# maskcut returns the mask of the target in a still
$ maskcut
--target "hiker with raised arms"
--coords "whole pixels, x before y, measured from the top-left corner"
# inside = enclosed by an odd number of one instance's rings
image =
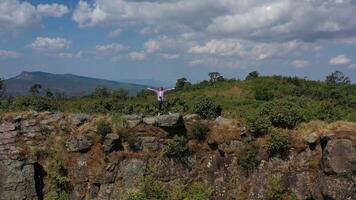
[[[160,115],[162,110],[162,108],[164,101],[164,94],[167,92],[174,90],[176,88],[163,89],[165,88],[161,87],[157,90],[157,89],[148,88],[146,89],[154,92],[155,92],[157,96],[157,101],[158,115]]]

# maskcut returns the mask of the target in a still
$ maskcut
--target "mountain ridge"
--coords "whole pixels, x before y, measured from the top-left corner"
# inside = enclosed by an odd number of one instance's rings
[[[101,86],[106,87],[111,90],[116,89],[124,89],[128,90],[130,96],[135,94],[149,86],[139,84],[108,80],[97,78],[88,77],[72,74],[55,74],[46,72],[36,71],[32,72],[24,71],[18,75],[14,77],[5,80],[6,86],[6,95],[11,96],[21,96],[28,95],[30,87],[35,84],[42,84],[42,90],[49,88],[53,93],[61,93],[65,92],[65,95],[69,97],[73,97],[82,95],[86,95],[93,91],[96,87]]]

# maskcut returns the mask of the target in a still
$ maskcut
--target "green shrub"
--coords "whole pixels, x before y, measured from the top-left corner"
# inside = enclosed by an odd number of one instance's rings
[[[288,149],[290,145],[289,141],[289,137],[288,133],[285,132],[277,129],[273,129],[267,139],[267,144],[268,152],[270,156],[274,156],[274,155],[283,153],[284,151]]]
[[[316,114],[318,119],[330,122],[335,121],[341,119],[341,113],[337,106],[331,102],[329,101],[324,101],[322,102],[321,102],[318,109],[317,114]]]
[[[198,114],[203,118],[205,119],[210,118],[215,118],[221,115],[222,110],[221,106],[215,103],[212,98],[208,97],[203,97],[195,100],[193,104],[193,112]]]
[[[176,136],[178,135],[174,136],[173,140],[171,140],[163,150],[163,155],[170,158],[179,158],[183,157],[188,154],[187,140],[184,136]]]
[[[274,98],[274,94],[273,91],[268,89],[269,88],[262,87],[258,87],[257,89],[256,87],[255,94],[255,99],[258,100],[268,101],[273,99]]]
[[[128,195],[127,200],[147,200],[147,199],[144,193],[137,191],[139,192],[135,191],[137,192],[130,192]]]
[[[50,191],[46,199],[53,200],[69,200],[70,180],[68,177],[68,172],[64,164],[63,160],[55,160],[54,162],[50,164],[49,168],[47,171],[51,186],[50,184]]]
[[[259,162],[256,157],[258,153],[258,148],[254,143],[253,141],[249,140],[243,140],[240,147],[239,151],[239,155],[238,160],[239,165],[248,171],[252,170],[257,166]]]
[[[283,184],[280,178],[272,177],[274,176],[269,176],[268,179],[268,185],[267,189],[268,197],[269,200],[282,200],[284,196],[285,196],[288,191],[287,190]]]
[[[96,129],[97,133],[103,138],[105,138],[106,135],[110,133],[112,133],[112,127],[110,123],[105,121],[99,121],[97,124]]]
[[[193,183],[189,188],[187,192],[187,194],[184,200],[208,200],[210,199],[212,194],[212,190],[211,189],[206,187],[200,183]]]
[[[122,134],[123,142],[127,142],[129,144],[130,148],[134,149],[136,148],[138,143],[139,143],[139,139],[137,135],[136,134],[125,131]]]
[[[12,105],[14,109],[21,110],[27,110],[29,109],[37,111],[54,111],[58,110],[58,106],[59,107],[55,101],[56,100],[51,99],[47,97],[33,96],[22,96],[20,97],[16,97]]]
[[[47,126],[44,125],[40,126],[40,133],[44,136],[48,136],[51,132],[50,128]]]
[[[206,123],[200,122],[196,122],[192,124],[192,127],[190,135],[191,138],[189,139],[194,139],[200,141],[206,140],[205,139],[209,131],[210,130],[208,125]]]
[[[257,115],[259,116],[250,117],[248,120],[248,126],[250,131],[256,136],[267,134],[272,126],[272,124],[270,120],[267,116],[261,115]]]
[[[164,200],[168,199],[169,195],[167,188],[161,183],[157,181],[150,175],[144,177],[143,184],[142,193],[145,195],[146,199]]]
[[[306,121],[307,117],[305,111],[296,103],[291,100],[287,99],[278,99],[280,100],[275,100],[271,102],[270,102],[263,107],[262,110],[261,114],[265,116],[267,116],[274,126],[284,128],[293,128],[300,123]]]

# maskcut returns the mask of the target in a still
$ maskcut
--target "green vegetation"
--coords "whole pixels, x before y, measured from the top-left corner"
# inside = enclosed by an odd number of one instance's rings
[[[188,154],[187,139],[183,136],[176,136],[178,135],[174,136],[173,140],[168,143],[166,147],[162,150],[163,156],[165,156],[171,158],[178,158],[178,159],[183,157]]]
[[[97,124],[96,130],[99,135],[103,138],[105,138],[105,137],[107,134],[112,133],[112,125],[110,123],[103,120],[101,122],[100,120]]]
[[[188,139],[194,139],[200,141],[201,141],[205,140],[207,133],[208,135],[209,130],[209,126],[206,124],[202,122],[194,122],[192,125],[190,136],[192,137]]]
[[[268,197],[269,200],[281,200],[285,199],[290,200],[297,200],[297,199],[296,195],[287,189],[284,185],[280,177],[269,176],[268,179],[268,185],[267,189]]]
[[[282,154],[288,149],[290,145],[289,140],[289,135],[285,131],[277,129],[273,129],[269,135],[267,139],[267,144],[268,152],[270,156],[273,156],[277,154]]]
[[[204,118],[214,118],[222,114],[226,117],[240,119],[248,123],[251,131],[258,135],[268,133],[271,124],[276,127],[293,128],[301,122],[319,119],[331,122],[337,120],[356,121],[356,84],[352,84],[347,76],[337,71],[326,77],[325,81],[313,81],[295,77],[273,76],[262,76],[256,72],[251,72],[244,81],[233,79],[227,79],[217,72],[208,73],[207,80],[192,84],[185,78],[178,79],[176,85],[177,89],[169,94],[165,106],[165,112],[198,113]],[[156,107],[156,99],[153,93],[142,91],[135,96],[128,96],[127,91],[118,89],[112,91],[104,87],[98,87],[91,95],[73,98],[64,98],[57,95],[51,95],[50,91],[36,93],[31,96],[11,98],[1,98],[0,103],[0,109],[4,111],[9,110],[30,110],[45,111],[78,112],[92,114],[100,113],[117,115],[137,113],[152,115],[157,112]]]
[[[68,177],[68,173],[66,168],[65,167],[63,160],[54,160],[54,163],[51,163],[48,170],[48,176],[50,180],[51,185],[51,189],[46,197],[46,200],[69,200],[69,192],[70,188],[69,183],[70,181]]]
[[[238,162],[240,166],[247,170],[247,172],[254,169],[257,166],[259,162],[256,157],[258,152],[258,147],[256,146],[252,140],[243,140],[243,141],[240,148],[239,147],[238,158]]]

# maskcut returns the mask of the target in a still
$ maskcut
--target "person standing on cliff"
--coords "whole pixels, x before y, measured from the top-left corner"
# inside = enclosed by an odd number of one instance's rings
[[[167,92],[174,90],[175,88],[164,89],[163,87],[160,87],[158,90],[150,88],[148,88],[146,89],[154,92],[155,92],[157,96],[157,103],[158,115],[160,115],[162,111],[162,109],[164,102],[165,98],[164,100],[164,94]]]

